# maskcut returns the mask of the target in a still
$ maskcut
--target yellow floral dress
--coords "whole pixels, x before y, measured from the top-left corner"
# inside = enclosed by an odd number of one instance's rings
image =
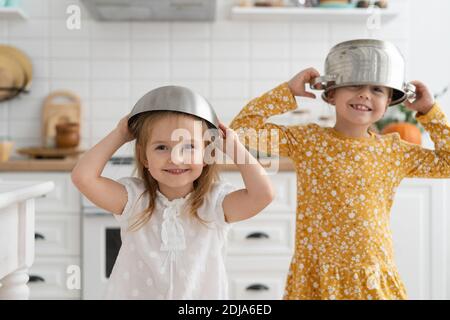
[[[437,150],[430,150],[403,141],[397,133],[381,136],[373,133],[367,138],[349,138],[329,127],[321,127],[315,124],[299,126],[283,126],[265,122],[269,117],[296,109],[297,103],[286,83],[251,101],[232,122],[231,126],[250,149],[254,149],[259,145],[272,145],[276,139],[279,146],[275,153],[283,157],[289,157],[294,163],[297,176],[297,199],[295,252],[291,262],[286,285],[284,299],[407,299],[407,294],[394,262],[393,244],[389,222],[391,209],[396,189],[404,177],[450,178],[450,128],[444,115],[436,103],[428,113],[417,118],[429,133]],[[268,129],[277,135],[275,139],[269,140],[270,132],[263,135],[259,129]]]

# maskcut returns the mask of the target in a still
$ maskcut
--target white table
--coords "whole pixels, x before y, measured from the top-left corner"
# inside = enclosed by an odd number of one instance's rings
[[[28,299],[29,295],[29,289],[27,285],[28,279],[28,270],[31,266],[34,260],[34,241],[35,207],[35,198],[43,196],[49,192],[54,188],[54,182],[43,182],[39,183],[33,182],[15,181],[17,182],[0,180],[0,299]]]

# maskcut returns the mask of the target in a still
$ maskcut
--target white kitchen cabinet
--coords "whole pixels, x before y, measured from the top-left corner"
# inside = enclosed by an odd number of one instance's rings
[[[407,288],[409,299],[449,299],[445,283],[447,269],[446,260],[450,256],[447,252],[448,240],[446,220],[450,210],[446,201],[446,181],[442,180],[422,179],[405,179],[397,191],[391,214],[391,226],[393,234],[395,255],[400,274]]]
[[[80,209],[80,198],[78,192],[71,182],[70,173],[62,172],[16,172],[10,173],[0,172],[0,178],[5,180],[28,181],[41,181],[52,180],[55,184],[55,188],[48,194],[36,200],[36,211],[41,212],[54,213],[58,214],[65,213],[69,215],[79,215]]]
[[[229,279],[229,291],[231,299],[282,299],[286,278],[291,257],[293,253],[295,234],[296,190],[296,177],[294,172],[281,172],[277,174],[269,176],[273,184],[276,194],[275,200],[258,215],[250,219],[233,224],[228,235],[228,253],[226,265]],[[239,188],[244,186],[240,172],[225,172],[220,176],[223,180],[227,181]]]
[[[34,242],[35,220],[35,198],[44,195],[54,188],[54,184],[50,181],[34,182],[8,181],[0,181],[0,300],[5,299],[29,299],[30,293],[30,289],[27,284],[29,277],[28,272],[35,259],[35,246]]]
[[[70,276],[78,277],[80,274],[73,271],[77,272],[78,269],[74,269],[70,266],[80,267],[80,256],[57,255],[47,256],[38,255],[38,251],[36,248],[36,256],[34,264],[29,271],[30,279],[34,280],[33,282],[29,282],[30,292],[30,299],[37,299],[41,300],[46,299],[58,300],[65,299],[80,299],[80,287],[71,285],[79,283],[81,286],[81,279],[73,282]]]
[[[30,280],[28,284],[30,288],[30,299],[79,299],[81,295],[80,289],[69,289],[65,286],[68,276],[67,269],[73,266],[80,266],[80,246],[81,242],[80,231],[80,213],[81,209],[79,192],[72,184],[69,172],[0,172],[0,179],[19,181],[53,181],[56,187],[45,196],[36,199],[35,230],[35,261],[30,270]]]

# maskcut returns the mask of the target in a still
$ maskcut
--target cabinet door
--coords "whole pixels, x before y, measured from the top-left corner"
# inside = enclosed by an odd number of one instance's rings
[[[296,209],[297,192],[296,181],[296,174],[293,172],[281,172],[275,175],[269,175],[269,177],[275,190],[275,198],[272,203],[267,206],[264,210],[264,212],[277,213],[286,213],[295,215]],[[239,172],[222,172],[220,176],[222,180],[230,183],[238,188],[243,188],[245,185]]]
[[[239,256],[228,256],[226,265],[229,282],[229,289],[230,299],[235,300],[278,300],[283,298],[284,291],[291,258],[290,256],[255,256],[251,257]]]
[[[80,255],[80,216],[70,215],[66,215],[46,214],[38,212],[36,215],[35,226],[35,240],[36,256],[72,255]]]
[[[29,272],[30,280],[28,283],[30,290],[30,299],[34,300],[35,299],[41,300],[42,299],[80,299],[81,293],[81,274],[75,271],[80,269],[80,259],[77,257],[37,257]]]
[[[229,255],[241,255],[250,256],[261,255],[265,256],[272,255],[283,255],[292,256],[294,250],[295,236],[295,217],[294,213],[290,214],[272,214],[264,212],[250,219],[234,224],[229,230],[227,247]]]
[[[445,299],[445,284],[442,280],[445,276],[445,212],[444,181],[434,180],[427,180],[409,179],[404,181],[398,189],[391,213],[391,223],[396,261],[400,273],[408,292],[409,299]]]

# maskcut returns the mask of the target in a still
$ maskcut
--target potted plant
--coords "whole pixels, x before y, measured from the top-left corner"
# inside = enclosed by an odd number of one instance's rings
[[[389,109],[385,116],[382,119],[375,123],[376,130],[382,134],[386,134],[394,132],[398,132],[403,140],[416,144],[421,145],[422,141],[422,133],[424,129],[417,121],[415,117],[415,112],[407,108],[404,103],[403,103]],[[446,86],[440,93],[434,94],[434,98],[436,99],[444,95],[448,90],[449,86]]]

